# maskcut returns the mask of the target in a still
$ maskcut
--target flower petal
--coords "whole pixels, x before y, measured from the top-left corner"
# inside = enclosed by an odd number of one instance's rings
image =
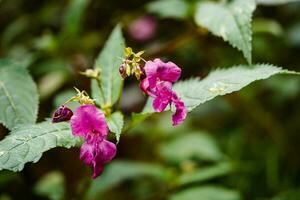
[[[181,74],[181,70],[177,65],[172,62],[163,63],[160,59],[155,59],[154,62],[157,66],[156,68],[157,76],[158,76],[160,80],[165,81],[169,81],[174,83],[175,82],[180,78]]]
[[[182,123],[185,119],[187,115],[187,110],[183,101],[182,102],[174,92],[174,94],[172,98],[173,103],[175,104],[176,110],[175,112],[172,116],[173,127],[174,126],[175,126]]]
[[[78,108],[77,107],[76,113],[72,116],[71,121],[72,134],[76,136],[81,136],[86,138],[90,136],[91,134],[96,132],[102,136],[106,136],[108,131],[108,130],[104,115],[103,113],[99,111],[95,105],[87,104],[89,105],[83,105]]]
[[[156,63],[152,61],[147,61],[144,67],[145,73],[147,77],[156,76],[157,71],[157,67],[158,67]]]
[[[171,100],[173,92],[172,92],[171,88],[170,88],[172,84],[171,85],[167,82],[163,82],[157,86],[156,96],[153,101],[153,107],[155,111],[160,112],[164,111],[167,105],[171,103]]]
[[[92,164],[94,160],[95,155],[94,151],[94,147],[93,144],[85,142],[81,147],[80,150],[80,159],[84,161],[86,165],[92,165]]]
[[[109,162],[115,157],[116,153],[116,145],[110,141],[104,140],[98,145],[97,153],[93,167],[94,167],[93,179],[94,178],[95,178],[101,174],[103,170],[103,165]]]

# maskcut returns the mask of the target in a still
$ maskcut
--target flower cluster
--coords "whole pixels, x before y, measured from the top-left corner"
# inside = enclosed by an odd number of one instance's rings
[[[95,101],[91,100],[85,91],[80,92],[77,88],[77,95],[73,97],[66,102],[77,101],[82,104],[82,105],[77,108],[74,114],[71,110],[64,105],[60,106],[53,116],[52,121],[54,123],[71,120],[70,121],[73,136],[79,136],[84,138],[84,142],[80,149],[80,159],[84,161],[86,165],[93,167],[93,173],[92,177],[93,179],[97,177],[102,173],[104,164],[108,163],[115,157],[116,153],[116,145],[108,140],[107,141],[108,129],[104,114],[92,103]]]
[[[173,84],[180,78],[181,74],[181,69],[177,65],[172,62],[165,63],[159,59],[155,59],[152,61],[147,61],[140,57],[145,52],[134,53],[131,48],[127,47],[125,50],[125,58],[120,68],[120,75],[124,78],[130,75],[135,74],[135,75],[139,81],[141,78],[140,84],[140,88],[145,94],[150,96],[154,98],[153,103],[153,107],[156,112],[163,112],[169,104],[170,106],[175,105],[175,112],[172,117],[173,126],[177,125],[181,123],[185,120],[187,114],[187,110],[184,103],[172,89]],[[140,61],[145,61],[145,66],[143,67],[141,66]],[[128,59],[133,56],[132,60]]]
[[[111,112],[106,112],[106,108],[102,106],[102,110],[104,110],[105,114],[96,107],[95,100],[90,98],[88,94],[84,91],[80,91],[76,88],[77,94],[71,98],[64,104],[58,108],[53,115],[52,122],[55,123],[70,120],[72,134],[83,138],[84,142],[80,149],[80,159],[84,161],[85,164],[93,168],[93,179],[97,177],[102,173],[104,165],[109,162],[115,157],[117,149],[115,144],[107,140],[108,132],[108,127],[104,116]],[[119,69],[120,75],[124,78],[133,74],[140,82],[140,88],[145,94],[153,98],[153,107],[156,112],[162,112],[169,106],[175,108],[175,112],[172,117],[173,126],[180,124],[185,120],[187,114],[187,110],[184,103],[172,89],[173,84],[181,77],[181,69],[175,64],[171,62],[166,63],[158,59],[147,61],[140,56],[145,52],[141,51],[135,54],[131,48],[125,48],[125,57],[122,64]],[[81,72],[81,74],[93,79],[96,79],[101,89],[100,70],[86,70],[85,72]],[[65,104],[74,101],[81,103],[74,114]],[[144,66],[140,65],[141,61],[145,62]]]
[[[155,111],[160,112],[164,111],[168,105],[174,104],[176,110],[172,117],[173,125],[177,125],[183,122],[187,114],[187,110],[185,106],[183,101],[181,101],[177,94],[172,90],[172,86],[179,78],[181,74],[181,69],[175,64],[171,62],[164,63],[160,59],[156,59],[152,61],[147,61],[144,68],[146,77],[140,82],[140,87],[144,93],[154,98],[153,103],[153,107]]]
[[[88,166],[92,166],[94,171],[92,178],[96,178],[102,173],[103,169],[103,165],[111,161],[115,157],[116,153],[116,145],[113,143],[107,140],[108,128],[105,119],[104,114],[98,110],[96,106],[91,104],[89,105],[83,105],[78,108],[73,116],[72,115],[71,122],[72,134],[75,136],[79,136],[84,137],[85,141],[80,150],[80,159],[84,161]]]

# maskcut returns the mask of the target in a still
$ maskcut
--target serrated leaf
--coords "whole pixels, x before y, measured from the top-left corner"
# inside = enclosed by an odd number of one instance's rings
[[[117,142],[119,142],[121,133],[122,133],[122,129],[124,124],[124,117],[122,113],[120,112],[116,112],[114,113],[110,116],[107,119],[107,123],[110,131],[114,133],[115,133],[115,135]]]
[[[160,155],[165,159],[171,162],[179,163],[193,159],[209,161],[217,161],[222,159],[223,155],[215,141],[211,136],[205,133],[199,132],[194,133],[185,134],[165,143],[160,146]]]
[[[226,69],[220,69],[212,72],[204,79],[200,81],[200,80],[194,78],[189,80],[180,82],[174,85],[174,89],[179,95],[185,103],[187,107],[190,111],[199,105],[216,97],[234,92],[240,90],[244,87],[255,81],[260,80],[267,79],[272,76],[276,74],[286,73],[289,74],[295,74],[295,72],[284,70],[281,68],[266,64],[257,64],[251,68],[242,65]]]
[[[170,200],[239,200],[241,199],[240,195],[238,191],[228,189],[216,186],[202,186],[198,187],[190,188],[177,193],[171,196]]]
[[[212,72],[205,78],[202,81],[197,78],[192,78],[184,81],[180,81],[174,85],[174,89],[176,92],[184,102],[188,110],[191,111],[199,105],[216,97],[234,92],[240,90],[244,87],[255,81],[260,80],[267,79],[272,76],[276,74],[299,74],[299,73],[282,69],[282,68],[273,66],[268,64],[256,64],[250,68],[244,65],[236,66],[231,68],[223,69],[219,69]],[[143,113],[149,113],[154,112],[151,103],[149,99],[144,108]]]
[[[119,24],[113,31],[105,45],[103,49],[96,60],[94,68],[97,68],[101,70],[101,74],[100,76],[102,87],[102,93],[97,83],[94,79],[92,82],[92,95],[96,100],[101,106],[106,105],[113,105],[118,99],[120,95],[120,92],[122,88],[123,80],[119,73],[119,68],[121,64],[122,60],[124,56],[124,51],[125,43],[122,34]]]
[[[188,3],[182,0],[160,0],[149,3],[147,6],[147,10],[152,13],[154,13],[158,15],[162,18],[175,18],[182,19],[186,17],[187,17],[189,8]]]
[[[197,7],[195,15],[195,20],[197,24],[206,28],[214,34],[214,35],[222,37],[226,41],[227,41],[234,47],[238,49],[243,52],[244,56],[251,65],[252,59],[251,52],[252,48],[251,41],[252,39],[251,22],[253,12],[255,9],[256,5],[254,0],[233,0],[232,2],[228,3],[200,2]]]
[[[300,0],[256,0],[257,4],[266,5],[279,5],[283,4],[296,2],[300,2]]]
[[[213,166],[205,167],[200,168],[194,171],[180,175],[178,179],[178,183],[181,185],[190,184],[192,183],[205,181],[222,176],[223,176],[229,173],[233,170],[233,167],[231,163],[220,163]]]
[[[100,177],[93,181],[91,186],[88,192],[88,199],[95,199],[99,195],[107,190],[116,186],[122,182],[128,180],[137,178],[141,178],[150,177],[160,180],[164,180],[168,179],[170,174],[168,170],[159,165],[155,164],[139,162],[121,160],[117,161],[117,159],[107,166],[103,173]]]
[[[69,124],[64,122],[60,123],[53,124],[49,122],[45,122],[34,125],[29,125],[23,126],[12,131],[10,135],[6,136],[0,143],[0,170],[5,169],[15,171],[21,171],[26,163],[31,162],[37,162],[41,157],[44,152],[53,148],[58,147],[64,147],[69,148],[76,145],[75,144],[80,140],[76,137],[72,136]]]
[[[17,126],[24,124],[31,124],[35,123],[37,117],[38,107],[38,95],[37,88],[35,84],[27,70],[19,64],[12,62],[8,60],[1,60],[0,63],[0,123],[3,123],[7,128],[11,129]]]

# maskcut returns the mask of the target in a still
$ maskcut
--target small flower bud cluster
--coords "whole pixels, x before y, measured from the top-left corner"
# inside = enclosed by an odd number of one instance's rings
[[[101,70],[97,68],[95,69],[87,69],[87,70],[83,72],[79,72],[80,74],[85,76],[89,78],[95,79],[99,79],[101,71],[99,71]]]
[[[138,80],[139,80],[144,76],[144,72],[141,66],[140,67],[140,62],[144,59],[140,56],[145,52],[143,51],[141,51],[137,53],[134,53],[130,47],[126,47],[124,53],[125,53],[125,57],[119,69],[119,72],[122,77],[122,78],[126,79],[125,78],[131,75],[135,75]]]
[[[76,101],[80,103],[82,105],[91,104],[95,104],[95,100],[90,98],[86,91],[82,90],[84,91],[81,91],[76,88],[75,89],[77,93],[76,95],[66,102],[72,102]]]
[[[184,103],[177,94],[172,88],[173,84],[178,81],[181,75],[181,69],[175,63],[171,62],[164,62],[158,58],[147,61],[140,57],[145,51],[134,53],[130,47],[125,48],[125,58],[119,70],[122,77],[124,78],[130,75],[135,75],[140,82],[140,87],[143,92],[147,95],[153,98],[153,102],[152,106],[156,112],[162,112],[166,110],[167,106],[175,106],[175,111],[172,116],[172,121],[174,126],[181,124],[185,120],[187,113],[187,109]],[[140,66],[140,61],[144,61],[145,63],[144,67]]]

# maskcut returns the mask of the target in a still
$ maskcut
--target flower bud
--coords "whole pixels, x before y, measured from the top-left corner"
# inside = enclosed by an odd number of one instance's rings
[[[87,69],[87,70],[83,72],[79,72],[80,74],[85,76],[89,78],[95,79],[99,79],[100,74],[101,72],[100,70],[96,68],[97,69]]]
[[[70,118],[71,118],[73,114],[72,110],[67,107],[63,105],[59,107],[54,113],[52,118],[52,122],[55,123],[66,121],[70,120]]]
[[[126,72],[126,70],[124,64],[122,64],[119,69],[119,72],[122,78],[125,79],[127,75]]]

